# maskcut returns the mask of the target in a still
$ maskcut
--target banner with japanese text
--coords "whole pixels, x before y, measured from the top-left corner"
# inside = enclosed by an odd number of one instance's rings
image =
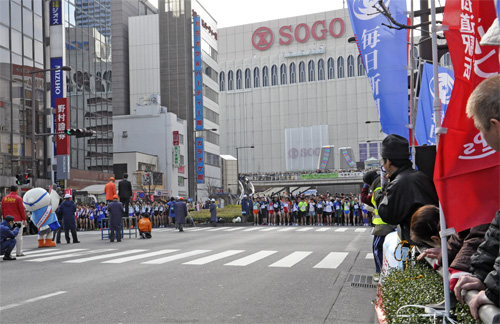
[[[204,164],[204,139],[201,137],[197,137],[195,141],[196,145],[195,144],[196,158],[196,179],[197,183],[202,184],[206,181],[204,177],[205,173]]]
[[[199,131],[203,130],[203,79],[202,57],[201,46],[201,32],[200,17],[196,15],[193,19],[193,26],[194,48],[194,79],[195,87],[194,85],[195,95],[195,129]]]
[[[466,106],[468,98],[475,87],[486,78],[499,73],[498,46],[479,46],[480,39],[496,17],[496,13],[493,1],[466,0],[447,0],[445,9],[443,25],[449,26],[445,34],[454,68],[455,80],[453,91],[442,127],[447,128],[447,133],[440,136],[435,166],[434,181],[444,213],[447,227],[454,227],[457,232],[482,224],[490,223],[500,206],[500,154],[489,147],[476,128],[472,119],[466,116]]]
[[[404,29],[398,30],[382,25],[388,22],[387,18],[372,6],[379,6],[378,1],[354,0],[348,0],[347,2],[352,26],[372,90],[382,129],[385,134],[397,134],[408,139],[409,131],[406,127],[409,121],[408,116],[408,92],[407,59],[407,33]],[[384,4],[388,7],[395,21],[406,24],[407,20],[406,11],[406,1],[398,1],[384,0]]]
[[[423,67],[416,120],[415,129],[415,137],[419,145],[436,145],[434,110],[433,104],[434,98],[434,85],[433,68],[431,64],[425,63]],[[439,81],[439,96],[441,103],[441,120],[443,120],[450,100],[454,82],[454,76],[453,71],[443,67],[438,67]]]

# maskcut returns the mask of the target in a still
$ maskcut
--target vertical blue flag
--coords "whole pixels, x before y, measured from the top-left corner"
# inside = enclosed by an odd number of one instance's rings
[[[434,85],[433,68],[431,64],[425,62],[422,75],[417,114],[415,129],[415,137],[419,145],[436,145],[434,113],[433,109],[434,91]],[[454,82],[454,75],[452,71],[443,67],[438,67],[439,81],[439,95],[441,102],[441,121],[443,121],[450,100]]]
[[[408,123],[408,78],[406,69],[407,65],[407,30],[397,30],[381,25],[389,23],[387,19],[372,6],[378,6],[378,0],[348,0],[347,2],[352,26],[363,60],[368,79],[370,83],[380,120],[382,131],[387,134],[397,134],[408,139],[410,131],[405,127]],[[401,23],[406,24],[407,20],[406,11],[406,1],[394,0],[384,0],[394,19]]]

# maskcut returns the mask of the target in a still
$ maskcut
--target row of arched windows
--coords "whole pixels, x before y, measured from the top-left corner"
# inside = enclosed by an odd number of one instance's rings
[[[267,65],[262,68],[262,74],[258,66],[253,69],[253,79],[252,76],[252,71],[248,68],[244,70],[244,75],[241,69],[236,70],[236,76],[232,70],[227,71],[227,90],[226,87],[226,77],[225,72],[220,72],[219,77],[219,91],[228,91],[245,89],[262,87],[282,85],[316,81],[320,81],[335,79],[335,68],[336,70],[336,78],[340,79],[345,77],[347,71],[347,77],[355,77],[355,65],[353,55],[347,56],[347,68],[345,70],[344,57],[338,57],[335,65],[335,61],[332,57],[327,60],[327,65],[325,70],[325,63],[323,59],[319,59],[317,63],[311,59],[307,64],[307,70],[305,61],[299,62],[297,71],[296,63],[292,62],[287,68],[287,64],[281,64],[278,72],[278,65],[272,65],[270,71]],[[360,54],[357,58],[357,76],[365,76],[365,69]]]

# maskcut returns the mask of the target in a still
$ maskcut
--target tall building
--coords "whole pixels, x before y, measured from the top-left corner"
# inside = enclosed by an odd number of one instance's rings
[[[158,14],[146,16],[129,18],[129,66],[131,114],[146,101],[151,100],[152,96],[164,106],[169,113],[174,113],[179,118],[187,121],[186,133],[182,134],[186,140],[188,152],[186,160],[189,197],[194,198],[195,187],[199,198],[206,197],[207,187],[220,187],[220,160],[218,78],[218,47],[216,22],[197,0],[161,0],[158,4]],[[203,122],[205,131],[194,132],[194,92],[193,16],[201,16],[201,46],[203,90]],[[205,184],[196,184],[194,146],[194,136],[204,137]]]
[[[44,36],[44,24],[45,10],[43,6],[44,1],[18,0],[1,0],[0,5],[0,188],[8,187],[15,183],[15,174],[26,172],[34,173],[38,179],[37,184],[42,186],[50,184],[50,146],[45,137],[37,136],[35,140],[35,160],[32,154],[33,144],[32,133],[39,134],[47,132],[49,125],[45,116],[46,100],[44,73],[31,73],[45,69]],[[33,107],[35,110],[33,119]]]
[[[348,42],[348,38],[354,36],[351,26],[347,9],[338,10],[219,29],[219,81],[221,116],[221,152],[235,156],[237,147],[254,146],[254,149],[239,149],[239,173],[296,171],[317,169],[322,147],[331,145],[335,151],[334,168],[340,168],[342,159],[349,163],[349,168],[356,168],[356,162],[361,162],[371,157],[379,158],[381,135],[379,123],[365,124],[365,121],[378,120],[377,113],[370,86],[356,45]]]

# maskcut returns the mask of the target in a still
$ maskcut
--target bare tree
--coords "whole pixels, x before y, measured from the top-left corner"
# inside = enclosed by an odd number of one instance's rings
[[[206,177],[205,180],[205,182],[203,190],[206,192],[209,199],[217,197],[216,196],[216,194],[220,188],[219,183],[216,179]]]

